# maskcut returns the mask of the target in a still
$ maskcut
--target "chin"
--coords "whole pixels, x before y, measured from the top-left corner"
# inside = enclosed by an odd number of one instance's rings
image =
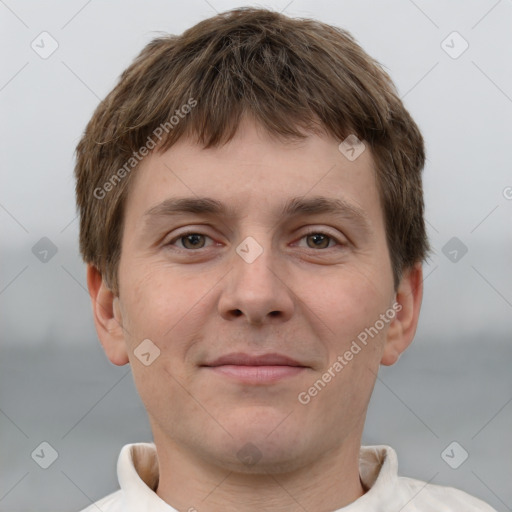
[[[290,472],[298,469],[307,463],[307,458],[304,454],[300,452],[296,442],[292,441],[284,445],[276,446],[275,442],[270,442],[268,439],[255,442],[248,440],[244,443],[238,444],[234,447],[235,458],[232,450],[225,451],[226,446],[219,447],[212,459],[216,465],[220,466],[224,469],[238,473],[255,474],[260,474],[264,475]]]
[[[219,414],[219,418],[224,417],[223,423],[228,431],[236,438],[249,437],[255,439],[267,439],[272,436],[279,437],[284,433],[291,434],[297,420],[294,414],[289,414],[294,409],[291,407],[278,407],[274,405],[253,405],[249,406],[239,407],[234,408],[225,415]]]
[[[300,449],[305,439],[304,431],[295,422],[291,417],[286,418],[287,414],[279,413],[281,414],[270,414],[264,419],[256,417],[247,416],[241,419],[234,424],[226,427],[233,437],[236,448],[249,447],[255,446],[254,451],[259,450],[262,457],[264,453],[266,459],[273,459],[280,460],[289,456],[290,453]],[[251,456],[250,448],[246,448],[249,452]],[[259,455],[256,452],[254,456]]]

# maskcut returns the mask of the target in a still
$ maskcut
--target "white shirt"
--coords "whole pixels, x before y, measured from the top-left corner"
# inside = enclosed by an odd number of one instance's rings
[[[391,447],[383,445],[360,447],[360,474],[361,480],[368,491],[354,502],[333,512],[480,512],[495,512],[497,511],[482,501],[458,489],[432,484],[406,477],[398,476],[398,465],[396,453]],[[153,492],[158,480],[158,464],[155,445],[150,443],[125,444],[120,453],[117,466],[120,489],[86,508],[82,512],[164,512],[178,512]]]

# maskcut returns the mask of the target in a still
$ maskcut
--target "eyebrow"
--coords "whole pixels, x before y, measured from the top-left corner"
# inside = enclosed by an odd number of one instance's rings
[[[329,214],[343,218],[352,222],[361,230],[366,233],[371,232],[369,218],[362,209],[342,199],[322,196],[316,196],[311,198],[295,197],[287,201],[280,212],[283,217],[289,218],[306,215]],[[236,216],[233,210],[215,199],[207,197],[184,197],[180,198],[169,198],[145,211],[143,218],[149,223],[156,218],[172,216],[188,213],[197,214],[205,214],[232,217]]]

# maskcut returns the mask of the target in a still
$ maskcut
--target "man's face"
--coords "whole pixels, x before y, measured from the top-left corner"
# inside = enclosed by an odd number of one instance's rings
[[[275,468],[278,463],[284,471],[314,460],[350,439],[359,440],[390,322],[377,322],[394,304],[393,278],[385,234],[385,228],[369,147],[353,162],[340,152],[336,139],[314,135],[295,143],[282,143],[246,119],[233,139],[225,146],[206,150],[184,139],[163,154],[150,154],[137,169],[127,201],[119,273],[120,294],[115,308],[124,328],[126,349],[139,393],[147,409],[156,441],[175,443],[190,454],[231,469],[246,455]],[[208,197],[224,207],[226,213],[194,212],[155,213],[155,207],[164,201],[188,198],[195,200]],[[240,363],[209,367],[219,357],[242,353],[252,357],[276,353],[294,360],[303,367],[282,366],[283,361],[265,361],[267,368],[240,368]],[[284,207],[322,197],[346,205],[339,213],[301,210],[284,214]],[[360,334],[370,327],[374,329],[364,345]],[[343,356],[352,349],[353,358]]]

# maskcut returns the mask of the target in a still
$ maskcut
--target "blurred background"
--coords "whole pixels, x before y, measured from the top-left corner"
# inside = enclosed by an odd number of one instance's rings
[[[85,267],[78,253],[78,225],[74,202],[73,151],[96,105],[114,86],[120,74],[147,42],[163,32],[177,33],[216,13],[246,4],[268,7],[294,17],[311,17],[348,29],[367,52],[385,66],[425,138],[428,159],[424,174],[426,215],[433,254],[425,266],[424,301],[416,340],[395,366],[381,368],[368,413],[363,444],[391,444],[398,453],[400,474],[439,484],[457,487],[486,501],[500,512],[512,510],[512,162],[512,0],[423,1],[419,0],[366,1],[288,0],[251,4],[226,0],[146,1],[53,0],[48,2],[0,0],[0,31],[2,63],[0,70],[0,182],[0,228],[1,250],[0,283],[0,511],[76,511],[117,489],[116,462],[120,449],[126,443],[152,440],[146,414],[134,386],[129,366],[118,368],[108,362],[96,337],[85,279]]]

